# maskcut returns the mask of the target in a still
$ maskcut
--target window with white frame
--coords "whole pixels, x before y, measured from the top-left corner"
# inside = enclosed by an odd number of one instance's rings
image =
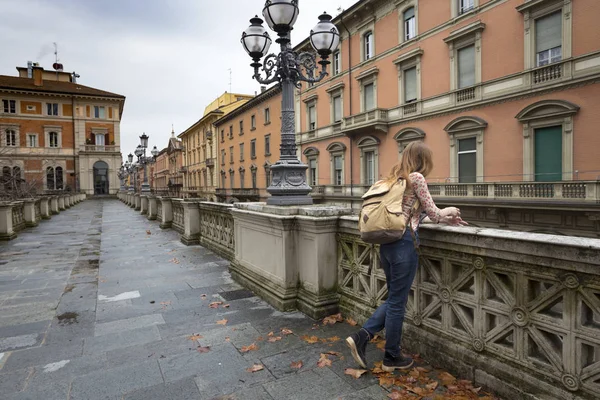
[[[407,41],[415,37],[416,35],[416,25],[415,8],[411,7],[404,11],[403,15],[404,25],[404,40]]]
[[[449,134],[450,140],[450,173],[453,180],[462,183],[470,183],[483,181],[484,173],[483,145],[484,139],[484,131],[487,126],[487,122],[478,117],[470,116],[459,117],[450,122],[444,129]]]
[[[227,172],[223,171],[221,173],[221,188],[225,188],[226,184],[226,173]]]
[[[473,9],[475,5],[473,0],[458,0],[458,13],[459,15],[467,12]]]
[[[371,59],[374,55],[374,39],[372,31],[367,31],[363,36],[363,44],[364,50],[363,48],[364,53],[363,53],[365,61]]]
[[[365,84],[363,87],[363,97],[364,111],[368,111],[374,108],[375,108],[375,93],[374,84],[372,81],[371,83]]]
[[[265,125],[270,123],[271,122],[270,113],[270,108],[265,108],[264,112],[265,124]]]
[[[254,167],[251,167],[251,173],[252,185],[252,189],[256,189],[257,187],[257,170],[256,166],[252,166]]]
[[[486,25],[480,21],[477,21],[451,32],[444,40],[449,46],[451,75],[451,90],[469,87],[480,83],[482,74],[481,67],[482,63],[481,58],[481,52],[482,34]],[[479,92],[475,92],[475,96],[480,96]]]
[[[558,11],[535,20],[535,32],[536,54],[536,66],[543,66],[560,61],[562,58],[562,15],[561,11]]]
[[[339,122],[342,120],[342,96],[343,95],[340,94],[333,96],[332,102],[333,112],[333,121],[334,123]]]
[[[360,83],[360,108],[361,112],[369,111],[377,107],[377,78],[379,71],[378,67],[374,67],[360,73],[356,78]]]
[[[38,135],[36,134],[27,134],[27,141],[28,147],[38,147]]]
[[[360,175],[361,173],[361,183],[367,185],[372,185],[377,180],[378,174],[378,149],[380,142],[375,136],[366,136],[357,141],[357,146],[360,150],[361,164]]]
[[[230,188],[232,188],[233,189],[235,184],[234,179],[234,170],[230,169]]]
[[[458,166],[458,175],[459,183],[472,183],[476,182],[477,174],[476,162],[477,158],[476,143],[476,137],[469,137],[471,138],[459,139],[458,142],[457,160]]]
[[[250,143],[250,155],[251,159],[256,159],[256,139],[252,139]]]
[[[240,176],[240,188],[244,189],[245,187],[245,169],[242,167],[241,166],[239,170]]]
[[[401,159],[401,155],[404,150],[409,143],[416,141],[423,141],[425,137],[425,132],[419,128],[407,127],[400,130],[394,137],[397,143],[398,147],[398,159]]]
[[[267,163],[264,164],[265,174],[265,184],[267,188],[270,187],[271,183],[271,164],[267,162]]]
[[[256,119],[255,115],[252,115],[251,118],[251,126],[250,128],[252,131],[256,129]]]
[[[7,129],[5,132],[5,145],[11,147],[16,147],[17,145],[17,134],[15,130],[11,129]]]
[[[242,120],[240,121],[239,122],[239,135],[243,135],[244,133],[244,129],[243,120]]]
[[[94,106],[94,118],[101,119],[105,119],[105,107],[103,106]]]
[[[59,146],[59,136],[58,132],[53,131],[48,133],[48,141],[49,147],[58,148]]]
[[[270,134],[266,135],[265,136],[265,156],[269,156],[271,155],[270,148]]]
[[[463,88],[472,86],[476,83],[475,58],[475,45],[470,45],[465,47],[458,49],[457,53],[458,57],[458,88]]]
[[[46,111],[48,116],[58,116],[59,114],[59,104],[57,103],[47,103],[46,106],[47,106],[47,110]]]
[[[344,185],[345,181],[344,172],[345,155],[346,147],[343,143],[339,142],[334,142],[327,146],[327,150],[330,155],[330,162],[331,166],[330,173],[330,184],[338,186]]]
[[[412,103],[420,99],[420,63],[423,50],[419,47],[397,57],[393,62],[397,65],[399,76],[399,100],[400,104],[405,104]],[[416,112],[417,108],[414,108],[414,112]]]
[[[63,168],[59,166],[55,167],[47,167],[46,172],[46,190],[59,190],[63,189]]]
[[[230,163],[233,164],[234,162],[234,153],[233,148],[235,147],[231,146],[230,145],[229,151],[230,149]]]
[[[336,75],[340,73],[341,71],[341,55],[339,50],[335,52],[334,53],[332,59],[332,75]]]
[[[403,70],[404,95],[404,102],[407,103],[413,102],[417,100],[417,70],[416,66]]]
[[[306,156],[308,167],[308,182],[309,186],[318,186],[318,162],[319,150],[314,147],[308,147],[302,152]]]
[[[104,146],[105,144],[105,134],[103,133],[96,133],[95,136],[95,145],[100,146]]]
[[[3,103],[3,112],[6,113],[15,114],[16,112],[16,101],[14,100],[3,99],[2,101]]]
[[[312,130],[311,131],[316,129],[316,105],[317,104],[313,103],[308,106],[307,114],[308,116],[308,130]]]
[[[240,153],[240,161],[244,161],[244,143],[240,143],[239,145]]]

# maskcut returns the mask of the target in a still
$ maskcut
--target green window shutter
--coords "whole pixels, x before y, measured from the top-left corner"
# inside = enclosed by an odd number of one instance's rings
[[[562,181],[562,126],[554,126],[539,129],[535,129],[535,135],[534,139],[535,143],[535,181]]]

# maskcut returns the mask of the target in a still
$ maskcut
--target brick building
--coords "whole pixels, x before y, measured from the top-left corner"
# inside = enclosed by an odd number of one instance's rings
[[[45,70],[36,64],[29,63],[28,67],[17,67],[19,77],[0,75],[0,168],[4,182],[14,177],[22,180],[24,184],[36,186],[37,192],[53,190],[81,191],[89,195],[102,195],[115,194],[119,189],[118,170],[121,164],[120,141],[120,124],[125,100],[124,96],[77,84],[71,73]]]

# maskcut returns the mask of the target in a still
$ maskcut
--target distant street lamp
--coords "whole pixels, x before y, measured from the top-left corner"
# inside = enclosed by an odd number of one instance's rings
[[[279,82],[282,88],[281,135],[280,158],[271,168],[273,174],[268,191],[271,195],[267,200],[268,205],[312,205],[311,188],[306,182],[306,173],[307,165],[301,162],[296,155],[294,98],[294,87],[300,87],[300,81],[315,83],[324,79],[328,74],[326,70],[329,56],[336,50],[340,42],[339,31],[332,22],[332,17],[325,13],[319,16],[319,21],[310,33],[310,43],[322,59],[318,62],[322,68],[318,71],[316,55],[308,52],[297,53],[291,49],[290,34],[299,13],[298,0],[267,0],[263,10],[263,15],[270,28],[280,36],[276,41],[280,46],[280,53],[266,55],[272,42],[271,38],[262,25],[263,20],[257,16],[250,20],[251,24],[242,35],[241,44],[253,60],[252,66],[254,70],[253,78],[263,85]],[[263,78],[259,69],[265,74]]]
[[[154,163],[159,152],[155,145],[151,151],[152,157],[146,157],[146,149],[148,146],[148,141],[149,137],[144,132],[140,137],[140,144],[136,149],[134,153],[138,159],[139,164],[143,165],[144,169],[144,179],[141,188],[141,193],[147,193],[151,192],[150,186],[148,182],[148,178],[147,165]]]

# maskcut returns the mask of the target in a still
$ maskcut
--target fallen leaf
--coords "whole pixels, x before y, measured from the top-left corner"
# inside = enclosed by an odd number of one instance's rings
[[[246,346],[241,346],[243,347],[239,350],[243,353],[247,353],[246,352],[258,350],[258,345],[257,347],[255,343],[250,344],[252,345]]]
[[[380,341],[376,343],[376,347],[381,350],[384,351],[385,349],[385,341]]]
[[[198,346],[197,349],[198,352],[201,353],[206,353],[210,351],[210,346],[202,347],[203,346]]]
[[[433,381],[425,386],[427,390],[434,391],[438,387],[439,383],[437,381]]]
[[[309,337],[308,335],[305,335],[301,337],[302,340],[310,344],[314,344],[319,342],[319,338],[317,336],[313,336]]]
[[[337,341],[342,340],[337,336],[333,336],[335,337],[328,338],[327,341],[332,342],[330,343],[339,342]]]
[[[209,305],[209,307],[215,309],[213,308],[218,308],[219,304],[220,305],[224,303],[220,301],[214,301],[216,302],[211,302]]]
[[[284,329],[281,329],[281,333],[284,335],[288,335],[293,334],[292,330],[286,328],[282,328]]]
[[[338,322],[342,322],[343,320],[342,314],[340,313],[339,313],[324,318],[323,323],[323,325],[332,324],[334,324]]]
[[[298,361],[296,362],[292,362],[290,366],[291,368],[296,369],[301,369],[303,367],[303,363],[302,361]]]
[[[445,386],[454,385],[452,384],[456,383],[456,378],[447,372],[443,371],[445,372],[441,372],[438,376],[438,378],[442,383]]]
[[[321,368],[332,365],[332,361],[329,359],[327,354],[323,353],[320,354],[320,359],[318,360],[317,365],[320,369]]]
[[[198,334],[195,334],[190,336],[189,335],[188,339],[193,341],[198,340],[203,338],[204,337]]]
[[[265,339],[261,336],[256,339],[258,341],[262,341]]]
[[[202,300],[206,300],[207,295],[205,294],[201,294],[201,296],[200,296]]]
[[[228,342],[230,342],[230,337],[225,337],[225,341]]]
[[[251,372],[252,373],[257,372],[264,369],[263,365],[257,364],[255,364],[251,367],[246,369],[247,372]]]
[[[174,259],[169,260],[169,262],[177,264],[181,263],[180,262],[177,258],[172,258]]]
[[[267,336],[270,337],[274,336],[274,332],[272,331],[270,332],[269,332]]]
[[[409,372],[409,376],[414,377],[416,379],[418,379],[420,375],[419,371],[415,368],[414,368]]]
[[[416,368],[419,372],[423,373],[427,373],[431,372],[431,369],[426,368],[422,367],[418,367]]]
[[[226,325],[228,321],[227,319],[221,319],[223,320],[218,320],[216,323],[220,325]]]
[[[395,378],[391,375],[387,375],[385,376],[380,376],[379,379],[379,384],[380,386],[389,387],[394,385]]]
[[[401,392],[395,390],[390,393],[387,397],[393,400],[401,400],[405,398],[405,397]]]
[[[335,356],[340,357],[342,354],[338,352],[334,351],[329,351],[324,354],[326,354]]]
[[[477,387],[479,388],[470,388],[470,389],[473,393],[478,394],[481,389],[481,387]]]
[[[280,336],[276,336],[278,337],[270,337],[267,341],[272,343],[282,340],[282,337]]]
[[[427,391],[423,388],[418,386],[413,386],[415,387],[406,387],[407,390],[420,396],[424,396],[425,395]]]
[[[225,304],[221,307],[225,308],[229,308],[230,306],[230,304]]]
[[[363,374],[367,372],[367,370],[363,369],[357,369],[349,368],[345,368],[344,373],[344,374],[349,375],[355,378],[355,379],[359,379]]]
[[[345,319],[346,323],[347,323],[352,326],[356,326],[357,324],[357,322],[353,319],[349,317]]]
[[[151,231],[150,230],[146,230],[147,235],[151,235]]]

